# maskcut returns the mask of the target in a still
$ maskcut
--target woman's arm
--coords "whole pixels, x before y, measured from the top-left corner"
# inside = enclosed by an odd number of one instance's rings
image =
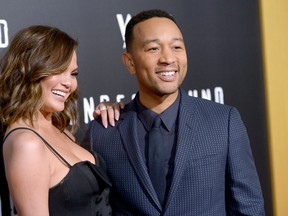
[[[3,146],[4,165],[10,192],[17,211],[19,216],[49,216],[48,202],[48,198],[50,183],[50,178],[51,174],[47,152],[47,149],[41,140],[30,132],[24,131],[16,131],[8,137]]]

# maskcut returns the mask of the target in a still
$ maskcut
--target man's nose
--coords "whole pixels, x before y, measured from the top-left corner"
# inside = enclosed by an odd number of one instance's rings
[[[162,63],[171,64],[175,62],[176,60],[175,54],[172,52],[174,51],[169,48],[166,48],[162,50],[160,60],[159,58],[160,63]]]

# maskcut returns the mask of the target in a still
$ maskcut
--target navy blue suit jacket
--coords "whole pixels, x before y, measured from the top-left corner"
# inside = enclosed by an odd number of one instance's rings
[[[264,203],[260,185],[252,154],[246,129],[237,110],[232,107],[215,103],[207,100],[191,97],[184,91],[180,90],[180,97],[179,120],[177,146],[174,171],[166,205],[162,207],[153,188],[144,162],[138,144],[135,103],[133,100],[125,106],[120,118],[115,127],[104,128],[99,120],[93,120],[82,145],[101,154],[107,165],[107,171],[112,181],[111,204],[114,215],[159,215],[180,216],[204,215],[211,216],[238,215],[264,215]]]

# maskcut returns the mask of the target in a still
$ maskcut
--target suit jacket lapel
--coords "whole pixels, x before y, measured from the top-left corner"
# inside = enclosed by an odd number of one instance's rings
[[[152,184],[148,174],[146,165],[143,160],[141,154],[140,148],[138,144],[137,119],[137,114],[133,105],[132,106],[133,102],[132,102],[128,104],[128,109],[132,107],[132,110],[126,112],[121,115],[121,119],[126,120],[122,122],[124,123],[119,124],[119,130],[123,144],[125,150],[135,172],[138,176],[139,182],[140,180],[142,184],[146,191],[151,197],[151,198],[155,203],[158,207],[161,212],[162,208]]]
[[[174,169],[171,186],[168,196],[166,205],[165,210],[169,207],[170,202],[177,191],[177,188],[181,180],[184,170],[187,165],[187,161],[191,152],[191,148],[193,148],[193,140],[196,132],[197,118],[196,111],[195,107],[190,104],[192,103],[187,103],[188,97],[187,93],[181,90],[180,92],[181,96],[180,104],[179,109],[179,117],[178,134],[177,141],[176,154],[174,164]]]

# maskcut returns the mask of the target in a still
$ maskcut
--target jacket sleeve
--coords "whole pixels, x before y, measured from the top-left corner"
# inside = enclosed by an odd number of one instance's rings
[[[235,108],[231,108],[228,126],[229,135],[228,139],[229,145],[228,150],[228,154],[226,172],[226,210],[228,215],[248,215],[259,216],[265,215],[264,206],[264,202],[261,188],[259,179],[255,165],[249,140],[247,132],[245,127],[241,119],[239,112]]]

